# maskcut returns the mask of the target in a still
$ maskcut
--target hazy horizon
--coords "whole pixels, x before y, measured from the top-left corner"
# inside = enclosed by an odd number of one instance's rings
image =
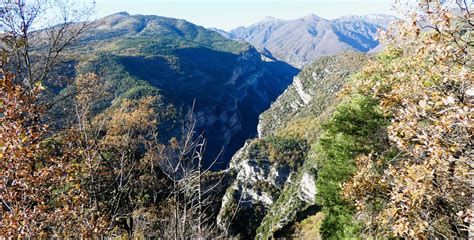
[[[137,14],[156,15],[183,19],[208,28],[216,28],[224,30],[230,30],[242,26],[248,26],[267,17],[272,17],[282,19],[296,19],[309,14],[314,14],[320,17],[328,19],[332,19],[348,15],[389,14],[396,15],[391,9],[392,1],[382,0],[363,0],[359,1],[347,0],[315,0],[311,1],[305,0],[260,0],[256,1],[246,0],[227,0],[223,2],[215,0],[177,0],[173,1],[139,0],[134,1],[126,0],[99,0],[97,3],[97,17],[99,18],[119,12],[127,12],[130,14]]]

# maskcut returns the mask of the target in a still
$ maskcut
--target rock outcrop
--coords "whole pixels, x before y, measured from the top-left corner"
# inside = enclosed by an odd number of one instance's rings
[[[275,134],[283,129],[294,120],[317,116],[326,110],[326,107],[330,105],[335,98],[337,93],[347,81],[347,77],[361,69],[362,63],[367,62],[369,57],[365,54],[359,53],[350,52],[339,55],[324,57],[316,61],[302,70],[300,74],[294,78],[293,82],[283,94],[271,105],[270,109],[261,114],[259,118],[259,137]],[[307,134],[311,133],[310,129]]]
[[[289,161],[284,157],[270,159],[271,143],[278,139],[290,139],[294,142],[312,143],[317,139],[320,133],[319,126],[332,113],[332,108],[339,100],[337,94],[350,80],[350,76],[361,69],[371,57],[360,53],[346,53],[342,55],[323,57],[307,67],[293,80],[293,84],[274,102],[270,108],[261,115],[258,128],[259,132],[259,139],[251,140],[235,155],[231,162],[229,171],[234,180],[233,184],[228,188],[218,217],[221,228],[228,231],[231,236],[239,236],[245,238],[267,239],[276,236],[274,234],[290,227],[309,210],[315,209],[317,192],[316,184],[318,172],[314,156],[317,152],[311,147],[299,148],[300,154],[292,155],[294,148],[280,148],[280,153],[275,156],[290,155],[294,156]],[[260,186],[272,186],[266,188]]]
[[[222,206],[217,219],[220,228],[232,236],[239,236],[245,238],[254,237],[259,226],[261,221],[280,194],[285,185],[289,183],[292,176],[298,169],[300,165],[296,164],[296,160],[305,157],[308,146],[305,141],[298,141],[295,139],[271,138],[254,140],[249,142],[235,154],[230,163],[230,174],[236,179],[228,189],[222,201]],[[305,185],[305,193],[311,195],[312,190],[311,186]],[[307,195],[302,198],[308,198]]]

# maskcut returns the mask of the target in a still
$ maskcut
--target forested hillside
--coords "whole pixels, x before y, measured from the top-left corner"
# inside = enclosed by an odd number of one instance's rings
[[[90,29],[84,33],[79,42],[67,52],[73,77],[91,72],[97,74],[108,95],[97,101],[96,112],[101,112],[120,99],[126,98],[135,100],[149,96],[159,96],[161,102],[156,112],[164,113],[160,120],[160,139],[165,142],[172,137],[178,137],[181,133],[183,121],[191,111],[197,126],[195,130],[203,132],[208,141],[205,165],[210,165],[217,156],[219,161],[215,168],[225,168],[230,158],[246,139],[255,136],[258,117],[286,88],[298,70],[282,62],[262,62],[260,55],[253,47],[246,43],[228,40],[216,33],[182,20],[154,16],[130,15],[126,13],[118,13],[91,23]],[[66,116],[73,116],[70,111],[73,107],[62,104],[53,109],[53,120],[61,120],[56,124],[63,125],[68,120]],[[73,85],[54,89],[59,93],[52,97],[61,98],[75,90]]]
[[[472,4],[465,1],[420,1],[406,5],[396,1],[401,17],[387,27],[388,20],[380,15],[344,17],[330,22],[312,15],[289,23],[268,19],[273,27],[283,29],[310,29],[314,36],[336,36],[347,50],[369,51],[381,43],[385,49],[377,53],[342,52],[330,45],[304,46],[305,40],[295,35],[298,52],[306,56],[291,64],[304,63],[301,71],[277,59],[286,59],[274,49],[263,49],[261,54],[249,43],[231,40],[212,30],[178,19],[147,15],[131,15],[123,12],[90,22],[94,5],[83,5],[75,1],[3,1],[0,10],[0,238],[36,239],[51,238],[103,238],[214,239],[470,239],[474,237],[473,144],[473,120],[474,91],[473,82],[474,18]],[[314,50],[330,47],[334,53],[310,57]],[[384,27],[375,40],[375,25]],[[57,18],[50,26],[44,19]]]
[[[75,7],[63,17],[67,23],[38,31],[32,31],[36,15],[55,7],[38,3],[20,2],[4,2],[7,8],[2,19],[7,34],[3,36],[2,83],[2,159],[6,160],[2,166],[3,188],[8,197],[3,198],[7,211],[2,218],[2,231],[7,235],[18,233],[27,236],[76,236],[139,234],[154,236],[191,236],[199,234],[216,234],[215,228],[211,229],[223,191],[227,185],[227,174],[209,171],[225,168],[231,156],[249,138],[256,136],[258,117],[287,87],[298,70],[283,62],[265,62],[251,45],[226,39],[214,32],[182,20],[155,16],[133,15],[119,13],[91,22],[68,22],[88,16],[90,10],[73,5],[62,5],[57,7]],[[184,217],[179,230],[171,226]],[[192,223],[196,228],[182,229]],[[175,212],[170,211],[170,206],[175,206]]]

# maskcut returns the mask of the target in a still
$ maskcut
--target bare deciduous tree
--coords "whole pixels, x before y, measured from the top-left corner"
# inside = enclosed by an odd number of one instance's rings
[[[93,112],[94,104],[106,96],[106,86],[100,77],[94,74],[80,75],[76,80],[76,88],[81,89],[75,97],[74,102],[76,117],[76,123],[69,131],[77,135],[77,147],[81,149],[83,169],[81,177],[82,186],[87,194],[88,202],[83,206],[87,213],[83,223],[91,229],[97,229],[97,234],[106,236],[123,235],[125,231],[129,236],[133,235],[134,228],[133,215],[134,211],[147,207],[140,198],[146,194],[151,195],[152,199],[146,202],[156,203],[159,180],[156,176],[156,168],[162,147],[158,140],[157,126],[159,114],[152,107],[158,97],[148,97],[136,100],[124,99],[103,113],[99,114]]]
[[[32,91],[35,85],[41,84],[61,61],[64,51],[69,47],[87,30],[90,25],[87,21],[92,15],[95,1],[81,0],[0,0],[0,15],[1,53],[9,57],[9,71],[15,74],[17,83],[21,82],[27,91]]]
[[[136,103],[126,100],[111,109],[105,114],[94,115],[91,111],[93,103],[102,97],[104,84],[99,77],[92,73],[76,78],[77,87],[82,89],[75,98],[75,105],[77,120],[75,131],[78,137],[78,146],[81,150],[84,168],[82,183],[88,199],[84,207],[87,212],[83,223],[91,229],[99,229],[98,234],[105,236],[123,236],[125,229],[128,236],[162,237],[168,239],[206,238],[218,235],[213,222],[213,208],[217,201],[214,192],[220,186],[222,177],[209,171],[213,164],[204,169],[203,163],[206,140],[202,135],[195,136],[195,122],[190,118],[184,129],[180,140],[172,139],[167,147],[159,143],[156,127],[159,123],[154,120],[156,113],[150,107],[149,98],[140,100]],[[139,196],[145,191],[150,198],[145,205]]]
[[[215,192],[221,183],[223,177],[219,177],[214,181],[208,181],[208,176],[213,174],[210,170],[218,158],[206,168],[203,167],[204,153],[207,141],[202,135],[195,136],[195,121],[190,117],[185,133],[181,141],[172,140],[171,145],[163,155],[162,168],[170,183],[170,194],[166,205],[162,206],[170,210],[168,216],[162,219],[160,224],[161,236],[170,239],[207,239],[211,237],[217,237],[219,233],[212,219],[212,208],[215,203]]]

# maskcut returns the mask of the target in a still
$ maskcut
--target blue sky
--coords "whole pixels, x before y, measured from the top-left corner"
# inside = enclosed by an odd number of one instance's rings
[[[229,30],[239,26],[247,26],[260,20],[266,16],[270,16],[285,19],[294,19],[312,13],[322,17],[330,19],[349,14],[360,15],[376,13],[394,14],[391,11],[392,0],[253,0],[146,0],[97,0],[97,17],[101,17],[122,11],[126,11],[132,14],[148,14],[185,19],[199,25]]]

